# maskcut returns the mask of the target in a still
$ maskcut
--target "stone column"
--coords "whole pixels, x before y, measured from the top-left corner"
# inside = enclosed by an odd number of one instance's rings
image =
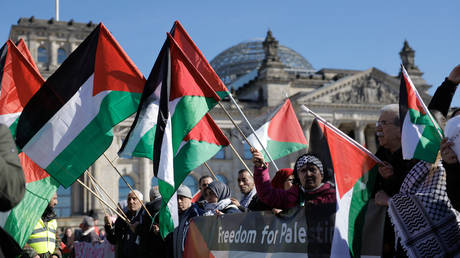
[[[144,196],[144,201],[145,203],[149,201],[149,195],[151,184],[151,179],[153,175],[153,167],[150,163],[149,159],[145,158],[138,158],[139,166],[139,174],[138,176],[139,180],[138,184],[139,186],[139,190]]]
[[[364,131],[367,125],[366,123],[357,121],[356,123],[355,121],[355,127],[354,132],[355,136],[355,140],[362,145],[365,146],[366,142]]]
[[[57,61],[57,51],[59,47],[59,46],[55,40],[55,37],[53,36],[51,37],[50,38],[51,42],[50,43],[49,56],[50,60],[49,64],[50,68],[55,68],[58,66]]]

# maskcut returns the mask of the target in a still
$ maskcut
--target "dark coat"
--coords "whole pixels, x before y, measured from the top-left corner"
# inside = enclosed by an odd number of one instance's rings
[[[124,220],[119,217],[115,222],[113,226],[105,225],[106,235],[107,239],[111,244],[116,245],[116,254],[118,258],[133,257],[141,257],[140,240],[139,235],[132,231],[130,227]],[[132,224],[137,223],[135,222],[142,224],[141,218],[142,213],[142,209],[135,214],[129,214],[126,210],[125,212]]]

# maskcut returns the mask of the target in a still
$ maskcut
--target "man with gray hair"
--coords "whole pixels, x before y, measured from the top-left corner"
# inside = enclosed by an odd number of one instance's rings
[[[401,141],[400,117],[398,104],[392,104],[384,106],[381,110],[379,118],[376,124],[376,135],[380,146],[375,155],[384,162],[379,167],[374,190],[375,204],[381,206],[388,206],[388,200],[394,195],[399,192],[402,183],[407,174],[417,161],[415,160],[404,160],[402,154]],[[383,257],[395,255],[394,242],[394,230],[387,214],[385,218],[384,230]]]
[[[386,206],[389,198],[400,191],[399,189],[405,177],[412,167],[416,162],[412,160],[404,160],[402,156],[401,143],[401,132],[400,125],[399,104],[391,104],[385,106],[381,109],[380,116],[376,125],[376,135],[380,146],[376,154],[383,162],[379,168],[379,173],[377,176],[375,190],[375,200],[377,205]]]
[[[109,216],[105,216],[105,223],[106,237],[109,242],[115,246],[116,257],[140,257],[141,253],[139,236],[136,230],[137,227],[141,221],[142,210],[141,201],[143,200],[143,196],[141,192],[136,189],[128,194],[127,203],[127,207],[123,211],[129,219],[130,223],[125,222],[122,218],[118,217],[113,226]]]

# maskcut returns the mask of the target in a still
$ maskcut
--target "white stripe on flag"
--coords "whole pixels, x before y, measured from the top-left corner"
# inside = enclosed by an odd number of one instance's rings
[[[177,199],[177,191],[176,191],[168,202],[168,204],[167,205],[170,212],[171,218],[174,224],[174,228],[176,228],[179,224],[178,208]]]
[[[154,99],[152,96],[147,99],[148,104],[146,109],[142,111],[138,118],[138,122],[135,127],[122,153],[120,153],[120,157],[125,158],[131,158],[132,154],[142,137],[157,124],[158,111],[159,107],[159,101],[158,99],[153,102],[149,102]],[[153,147],[153,142],[152,145]]]
[[[100,105],[103,100],[111,91],[104,91],[93,97],[93,83],[94,73],[88,79],[80,88],[74,96],[41,128],[24,147],[23,151],[42,168],[46,168],[81,132],[98,114],[100,109]]]
[[[0,115],[0,124],[4,124],[10,127],[13,122],[16,121],[19,116],[20,116],[21,112],[17,112],[19,113],[12,113],[8,114]]]
[[[401,134],[401,139],[403,140],[402,145],[402,150],[403,158],[406,159],[412,159],[414,156],[415,151],[418,144],[420,140],[422,134],[425,128],[425,125],[421,125],[413,124],[410,120],[410,115],[408,111],[405,117]]]
[[[169,116],[166,125],[162,143],[161,146],[161,156],[159,164],[157,177],[162,180],[174,187],[174,179],[173,156],[172,136],[171,125],[171,116]]]
[[[353,188],[351,188],[340,200],[339,196],[339,192],[336,188],[337,207],[338,205],[335,222],[335,227],[333,239],[331,249],[331,257],[350,257],[349,250],[348,236],[350,205],[352,200]]]
[[[265,148],[267,148],[269,138],[268,135],[268,130],[270,121],[268,121],[256,130],[256,133]],[[263,149],[260,144],[256,137],[255,136],[253,132],[252,134],[247,137],[249,142],[250,142],[253,147],[260,151],[261,150]]]

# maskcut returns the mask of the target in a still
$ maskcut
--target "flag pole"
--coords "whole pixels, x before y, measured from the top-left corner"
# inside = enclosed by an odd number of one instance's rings
[[[415,93],[416,97],[421,104],[425,112],[427,113],[430,120],[433,124],[434,125],[437,125],[428,109],[418,93],[418,92],[415,87],[404,66],[401,63],[402,72],[407,76],[404,76],[408,79],[409,83],[410,86]],[[440,128],[438,124],[438,127],[434,126],[436,127],[436,130],[441,140],[444,138],[441,132],[440,133]],[[402,119],[404,118],[399,118]]]
[[[253,176],[253,172],[251,171],[247,165],[243,160],[239,154],[236,150],[231,143],[229,145],[235,154],[241,162],[245,168],[250,174],[252,176]]]
[[[79,179],[75,180],[79,183],[86,189],[91,193],[97,198],[101,201],[108,207],[114,211],[118,216],[122,218],[125,222],[130,223],[129,219],[124,218],[124,217],[111,207],[103,200],[93,191],[87,186]]]
[[[341,136],[345,138],[358,148],[364,152],[377,162],[379,163],[383,163],[382,161],[371,152],[353,139],[349,136],[331,124],[308,108],[304,105],[300,105],[301,109],[306,112],[309,113],[322,122],[328,126],[328,127]]]
[[[219,181],[215,174],[211,168],[205,160],[204,164],[210,172],[217,182],[218,181]]]
[[[276,164],[270,155],[255,132],[254,128],[252,126],[234,99],[231,93],[229,92],[228,97],[229,95],[232,101],[235,105],[240,113],[242,115],[246,122],[249,126],[251,130],[254,134],[257,140],[267,155],[270,160],[277,171],[279,170]],[[219,102],[219,104],[229,118],[248,144],[249,146],[254,148],[255,147],[251,145],[249,141],[240,128],[233,119],[221,102]]]
[[[116,167],[110,160],[106,155],[105,153],[103,154],[106,159],[116,171],[123,180],[134,194],[137,199],[138,199],[145,210],[150,217],[150,218],[154,218],[152,216],[146,207],[143,201],[143,200],[140,199],[134,190],[126,180],[121,174],[119,170]]]
[[[91,186],[95,189],[98,194],[99,195],[100,195],[102,199],[102,197],[101,193],[100,193],[95,184],[92,180],[90,177],[90,182],[89,180]],[[109,216],[109,215],[106,209],[105,205],[103,205],[103,203],[98,199],[100,205],[102,206],[103,210],[105,216]],[[111,215],[113,215],[112,212]]]
[[[115,206],[127,220],[127,217],[125,213],[123,211],[113,199],[107,192],[98,182],[88,171],[84,172],[87,173],[88,177],[99,187],[101,188],[103,192],[112,202]],[[101,193],[100,195],[102,196]]]

